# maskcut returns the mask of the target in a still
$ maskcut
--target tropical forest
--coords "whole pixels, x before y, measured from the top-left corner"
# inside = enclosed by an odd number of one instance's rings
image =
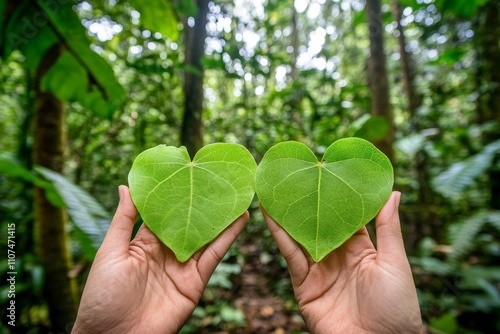
[[[95,308],[94,318],[107,317],[114,281],[94,279],[105,252],[115,254],[112,236],[120,232],[111,222],[121,214],[132,220],[127,237],[149,235],[172,260],[165,271],[202,260],[206,252],[220,256],[207,277],[179,333],[315,333],[300,306],[291,265],[269,224],[265,211],[301,245],[296,247],[318,265],[366,229],[376,249],[379,225],[375,218],[393,191],[400,192],[399,215],[406,259],[410,266],[423,326],[428,334],[459,334],[500,333],[500,0],[0,0],[0,333],[86,333],[75,325],[82,297],[99,287],[105,292],[97,295],[106,307]],[[324,182],[315,181],[313,196],[301,196],[307,177],[280,179],[307,169],[324,171]],[[326,182],[329,161],[345,156],[351,167],[336,168],[350,179],[337,186]],[[249,220],[221,255],[213,249],[238,223],[227,227],[240,216]],[[168,152],[185,165],[170,176],[159,176]],[[331,209],[341,217],[328,234],[320,231],[319,223],[334,221],[335,214],[322,214]],[[324,244],[302,241],[308,234],[337,242],[316,252]],[[287,166],[284,161],[306,155],[311,167]],[[116,209],[128,192],[128,186],[139,215],[129,200],[128,213]],[[297,194],[298,198],[280,220],[277,207]],[[124,307],[143,308],[123,291]],[[197,292],[186,283],[194,278],[185,273],[186,295]],[[359,204],[353,188],[369,193]],[[127,275],[118,271],[116,278],[126,285]],[[186,181],[170,179],[186,170]],[[395,300],[387,309],[397,310],[402,300]],[[199,238],[204,241],[186,250],[186,245]],[[308,212],[318,220],[299,221]],[[229,186],[217,188],[218,183],[231,178]],[[201,224],[188,236],[189,225]],[[206,200],[204,206],[194,206],[198,199]],[[381,289],[375,280],[369,291]],[[187,224],[178,217],[188,215]],[[129,333],[156,333],[136,330]]]

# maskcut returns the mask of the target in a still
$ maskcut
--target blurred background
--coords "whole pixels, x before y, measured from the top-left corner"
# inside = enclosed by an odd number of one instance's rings
[[[85,279],[118,202],[117,185],[127,184],[127,174],[137,153],[159,144],[186,146],[192,155],[203,145],[214,142],[237,142],[247,147],[258,163],[268,148],[279,141],[294,140],[304,142],[320,157],[327,147],[340,137],[357,136],[374,142],[391,160],[395,169],[395,188],[403,193],[400,209],[407,252],[411,262],[425,324],[431,333],[500,333],[500,0],[254,0],[215,1],[203,0],[87,0],[0,0],[0,273],[0,333],[70,333]],[[202,299],[182,333],[307,333],[294,300],[286,265],[270,236],[254,200],[249,224],[214,274]],[[8,324],[12,299],[16,305],[15,328]],[[15,298],[12,291],[9,272],[15,272]]]

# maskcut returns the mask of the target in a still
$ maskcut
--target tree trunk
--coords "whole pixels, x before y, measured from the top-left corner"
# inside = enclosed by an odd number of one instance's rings
[[[384,49],[382,17],[380,0],[371,0],[366,1],[365,10],[367,18],[369,38],[370,42],[370,54],[368,68],[369,83],[371,94],[371,114],[384,117],[388,123],[389,129],[385,138],[374,143],[383,153],[387,155],[390,160],[394,163],[394,154],[393,149],[394,131],[392,111],[389,99],[389,86]]]
[[[192,158],[203,144],[203,126],[202,119],[204,100],[203,86],[204,72],[200,59],[204,56],[204,50],[206,35],[206,29],[208,6],[209,0],[197,0],[198,14],[192,27],[185,22],[184,26],[185,30],[185,64],[186,68],[184,72],[184,113],[180,140],[182,145],[186,147]]]
[[[500,132],[498,124],[500,124],[500,46],[498,41],[498,37],[500,33],[500,4],[496,1],[491,1],[481,7],[477,16],[479,21],[477,31],[475,36],[478,40],[478,64],[479,68],[478,85],[478,91],[482,92],[478,100],[478,112],[479,122],[483,124],[489,122],[497,122],[496,130],[488,132],[484,137],[486,144],[494,141],[500,139]],[[490,182],[490,207],[494,209],[500,210],[500,177],[500,168],[492,166],[488,174]]]
[[[299,36],[298,15],[294,5],[292,3],[292,9],[291,25],[292,29],[291,34],[291,46],[293,49],[291,56],[291,62],[290,83],[292,88],[291,92],[292,96],[288,104],[289,110],[287,131],[290,140],[296,140],[300,138],[304,135],[303,122],[301,114],[301,105],[303,98],[302,84],[300,84],[299,69],[297,66],[297,62],[299,54]]]
[[[416,249],[416,246],[425,235],[433,235],[437,240],[441,240],[442,233],[443,229],[436,216],[435,205],[435,195],[429,181],[431,179],[427,165],[428,157],[425,150],[421,150],[415,154],[415,171],[419,187],[414,220],[407,231],[408,237],[404,239],[407,243],[407,249]],[[411,56],[406,50],[406,39],[404,33],[404,27],[401,25],[402,13],[401,3],[397,0],[392,0],[392,5],[393,17],[397,24],[399,52],[400,54],[400,61],[403,78],[405,94],[407,98],[407,107],[409,115],[411,131],[421,131],[417,111],[422,102],[422,96],[415,90],[414,79],[415,75]]]
[[[402,10],[400,2],[397,0],[392,0],[392,4],[393,16],[397,24],[396,30],[398,31],[398,43],[400,52],[400,61],[402,72],[405,92],[408,102],[408,109],[412,130],[419,130],[418,119],[416,116],[416,112],[422,101],[422,97],[416,93],[414,82],[414,70],[412,66],[411,55],[406,50],[406,41],[404,33],[404,29],[400,22],[402,18]]]
[[[68,275],[72,265],[68,247],[66,227],[66,214],[63,209],[53,206],[47,199],[42,189],[36,187],[35,194],[35,208],[38,243],[41,260],[45,270],[44,292],[49,308],[49,315],[54,333],[67,332],[71,327],[75,318],[77,309],[76,282]],[[41,91],[40,84],[42,77],[55,62],[61,54],[63,50],[62,46],[58,44],[51,48],[44,57],[37,70],[35,81],[36,96],[35,105],[36,110],[35,119],[35,136],[34,163],[60,173],[63,173],[65,140],[63,103],[50,93]]]

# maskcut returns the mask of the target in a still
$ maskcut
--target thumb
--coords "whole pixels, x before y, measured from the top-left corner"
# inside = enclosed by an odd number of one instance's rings
[[[120,200],[116,212],[110,225],[103,242],[101,248],[106,251],[116,251],[120,252],[128,250],[128,248],[134,226],[138,213],[132,201],[128,187],[122,185],[118,188]]]
[[[401,227],[398,210],[401,194],[398,192],[393,192],[391,196],[379,213],[376,218],[376,233],[378,257],[382,260],[392,260],[400,258],[404,258],[406,262],[406,255],[402,236]]]
[[[287,263],[293,286],[300,286],[306,278],[309,272],[309,268],[310,264],[307,255],[302,250],[296,241],[290,237],[287,232],[272,219],[261,205],[260,207],[268,228],[280,251]]]

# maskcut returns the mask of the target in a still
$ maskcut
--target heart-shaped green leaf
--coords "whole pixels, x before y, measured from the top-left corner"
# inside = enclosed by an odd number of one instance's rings
[[[128,177],[132,199],[147,226],[160,240],[172,250],[179,261],[183,262],[190,258],[196,251],[214,239],[249,207],[254,195],[254,181],[256,162],[246,148],[238,144],[218,143],[205,146],[199,150],[192,162],[185,147],[178,148],[170,146],[160,145],[145,151],[138,155],[133,164]]]
[[[318,262],[334,249],[338,247],[375,216],[388,199],[392,191],[393,181],[393,168],[388,158],[368,141],[358,138],[346,138],[337,141],[330,145],[324,154],[322,161],[318,161],[312,151],[300,142],[282,142],[270,148],[257,168],[255,184],[257,195],[266,212],[309,252],[312,258]]]

